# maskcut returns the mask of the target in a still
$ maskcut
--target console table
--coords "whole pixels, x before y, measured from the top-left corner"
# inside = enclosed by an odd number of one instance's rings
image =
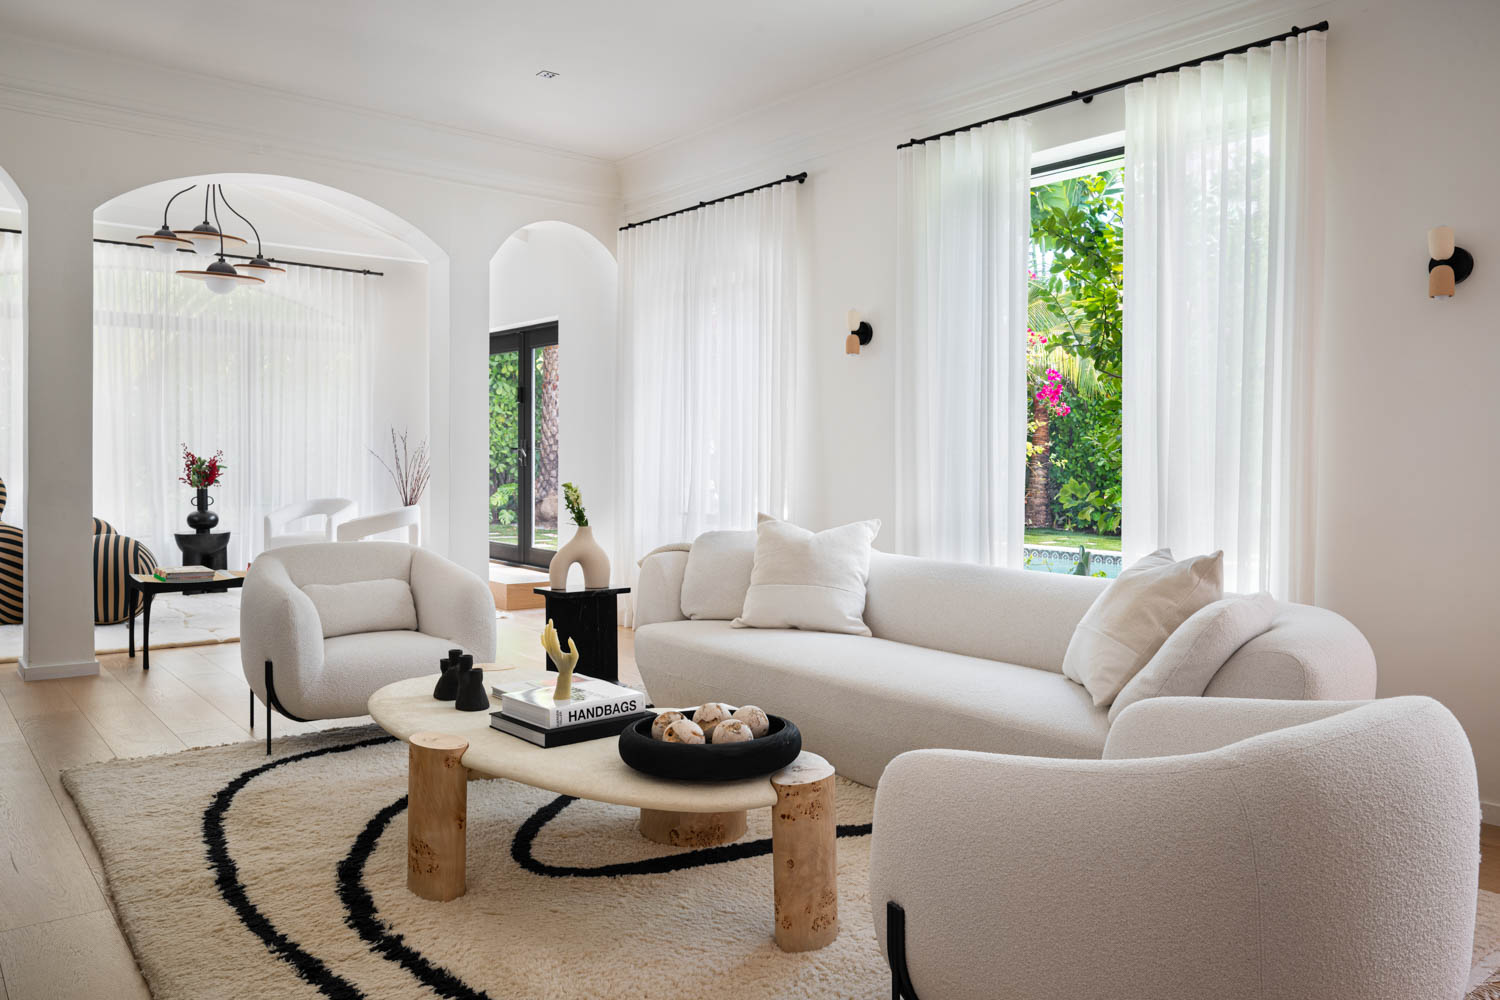
[[[575,641],[580,654],[579,672],[587,676],[611,682],[618,682],[618,627],[617,596],[631,592],[629,587],[574,590],[557,590],[549,588],[535,588],[534,593],[544,596],[546,617],[554,623],[562,648],[567,649],[570,637]],[[556,670],[548,658],[547,670]]]
[[[149,630],[151,609],[154,598],[157,594],[172,592],[185,594],[218,593],[233,588],[243,588],[245,572],[230,572],[221,570],[215,573],[213,580],[185,582],[174,582],[159,580],[152,574],[130,574],[126,576],[127,607],[134,603],[129,597],[132,592],[142,594],[142,670],[149,670]],[[129,657],[135,657],[135,615],[128,619]]]

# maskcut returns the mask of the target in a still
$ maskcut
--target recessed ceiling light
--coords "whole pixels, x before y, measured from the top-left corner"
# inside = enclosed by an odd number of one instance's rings
[[[557,77],[560,75],[558,72],[546,69],[543,69],[536,72],[535,76],[545,79],[552,79]]]

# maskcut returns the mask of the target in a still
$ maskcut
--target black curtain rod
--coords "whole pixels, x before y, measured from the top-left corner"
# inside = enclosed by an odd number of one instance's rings
[[[783,178],[707,201],[700,201],[696,205],[619,227],[621,232],[683,214],[785,183],[791,182],[804,183],[808,175],[805,171],[797,174],[788,174]]]
[[[1306,33],[1328,30],[1329,24],[1326,20],[1308,27],[1293,27],[1290,31],[1178,64],[1082,91],[1073,91],[1068,95],[1015,111],[898,144],[897,148],[901,149],[954,135],[993,123],[1033,114],[1078,101],[1089,103],[1098,95],[1118,90],[1153,77],[1189,68],[1261,47]]]
[[[304,263],[273,258],[266,258],[272,263],[372,276],[384,276],[383,272],[321,264]],[[94,238],[93,243],[131,247],[143,249],[153,249],[148,245],[127,241],[119,241],[100,238]],[[254,258],[244,255],[226,253],[222,256],[248,261]],[[21,229],[0,228],[0,233],[23,234]],[[177,252],[191,254],[196,252],[179,247]]]

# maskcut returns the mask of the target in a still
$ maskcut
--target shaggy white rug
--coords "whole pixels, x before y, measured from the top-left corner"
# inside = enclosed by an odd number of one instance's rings
[[[184,595],[168,593],[157,597],[152,605],[151,644],[153,649],[177,646],[200,645],[237,641],[239,637],[240,589],[233,589],[221,594]],[[101,654],[128,651],[127,624],[122,624],[95,627],[95,652]],[[0,662],[17,661],[22,651],[23,625],[0,626]],[[142,639],[142,622],[137,616],[136,625],[137,656],[140,651]]]
[[[839,839],[840,937],[816,953],[784,954],[773,943],[768,809],[752,812],[747,837],[724,848],[684,852],[650,843],[638,835],[636,810],[570,799],[502,780],[469,784],[467,895],[449,903],[425,902],[406,891],[406,747],[369,728],[283,739],[271,759],[253,744],[189,751],[163,757],[114,761],[69,771],[64,779],[99,847],[120,921],[156,1000],[211,997],[411,997],[494,998],[653,997],[717,993],[738,998],[879,997],[889,989],[887,975],[874,938],[867,899],[868,837],[873,791],[841,780],[838,789]]]
[[[154,997],[164,1000],[210,997],[449,997],[457,1000],[596,997],[871,998],[888,995],[888,977],[873,936],[867,892],[872,790],[841,780],[838,789],[841,936],[830,948],[798,955],[781,954],[772,941],[768,810],[754,811],[746,838],[724,848],[682,852],[653,844],[638,836],[636,810],[568,799],[503,780],[469,784],[468,893],[449,904],[423,901],[405,891],[406,747],[371,726],[282,739],[269,759],[255,743],[86,765],[63,776],[99,847],[115,907]],[[1500,1000],[1500,894],[1480,891],[1470,1000]]]

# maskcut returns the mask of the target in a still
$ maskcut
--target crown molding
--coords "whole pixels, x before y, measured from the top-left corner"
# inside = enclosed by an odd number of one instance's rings
[[[902,99],[880,102],[860,97],[877,89],[882,79],[933,53],[973,40],[969,32],[906,51],[898,58],[839,77],[821,88],[762,106],[717,125],[620,160],[624,219],[648,217],[722,190],[733,190],[768,172],[812,170],[844,149],[870,144],[891,144],[1007,111],[1015,107],[1126,76],[1233,43],[1271,24],[1316,21],[1309,11],[1327,7],[1329,3],[1298,4],[1260,0],[1216,0],[1195,11],[1164,11],[1133,19],[1100,39],[1074,33],[1066,45],[1049,48],[1028,62],[1005,61],[1003,70],[969,72],[962,66],[954,72],[955,84],[938,90],[925,85]],[[754,141],[754,154],[729,165],[713,160],[707,150],[734,149],[733,134],[746,129],[780,133],[777,138]],[[713,163],[710,169],[696,173],[672,169],[673,163],[691,163],[695,158]],[[1016,9],[1018,18],[1033,17],[1056,5],[1045,1]],[[1015,18],[998,17],[987,29],[1016,28]]]
[[[0,40],[0,108],[79,124],[254,153],[283,152],[318,161],[369,168],[438,181],[592,207],[609,207],[618,203],[618,171],[612,161],[453,126],[179,70],[134,65],[117,73],[108,65],[115,57],[9,35]],[[245,110],[232,123],[218,120],[203,112],[210,106],[233,106]],[[112,84],[108,89],[73,82],[92,75]]]

